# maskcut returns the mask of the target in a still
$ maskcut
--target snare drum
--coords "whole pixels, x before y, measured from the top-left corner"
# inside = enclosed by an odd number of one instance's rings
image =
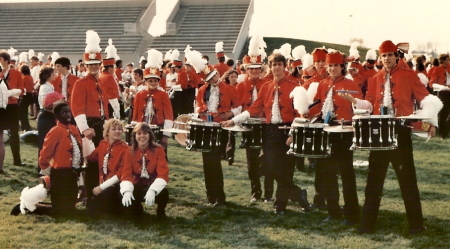
[[[292,133],[293,141],[287,154],[292,155],[299,157],[318,158],[325,158],[330,156],[330,151],[328,133],[324,131],[324,128],[328,126],[328,124],[318,123],[293,123],[291,129]]]
[[[252,118],[242,124],[245,127],[251,129],[251,131],[249,132],[243,132],[242,134],[242,138],[240,148],[261,149],[263,146],[263,134],[265,133],[265,129],[267,124],[265,122],[265,118]]]
[[[221,147],[221,141],[220,141],[222,130],[220,123],[214,122],[196,122],[190,121],[189,123],[190,131],[187,136],[186,144],[186,149],[191,151],[206,152],[210,152],[215,149]]]
[[[125,139],[129,146],[130,144],[131,146],[132,138],[132,134],[133,130],[137,124],[133,122],[130,124],[125,125],[126,130]],[[149,125],[151,129],[155,136],[156,141],[154,142],[160,143],[160,141],[162,137],[162,132],[160,132],[160,127],[157,125]]]
[[[395,136],[395,123],[396,121],[394,117],[390,115],[357,115],[352,118],[352,124],[354,128],[354,132],[353,143],[351,149],[366,150],[392,150],[397,148],[397,140]]]

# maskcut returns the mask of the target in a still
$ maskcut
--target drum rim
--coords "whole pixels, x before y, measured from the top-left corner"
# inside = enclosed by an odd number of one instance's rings
[[[292,126],[292,128],[297,127],[314,128],[324,128],[329,127],[329,124],[323,123],[293,123]]]
[[[396,118],[392,115],[356,115],[352,117],[352,120],[367,119],[394,119]]]

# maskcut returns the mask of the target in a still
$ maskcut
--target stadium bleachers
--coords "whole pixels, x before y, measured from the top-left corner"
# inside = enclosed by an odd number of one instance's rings
[[[148,6],[132,6],[128,7],[113,7],[91,8],[84,7],[72,8],[46,8],[38,9],[34,8],[10,9],[0,9],[0,30],[1,34],[0,41],[0,48],[7,49],[12,46],[20,52],[27,51],[30,49],[47,54],[56,51],[62,54],[83,52],[85,48],[86,31],[90,29],[95,30],[99,35],[101,39],[100,47],[105,48],[109,38],[112,38],[114,46],[122,53],[133,53],[140,42],[143,36],[137,32],[127,33],[124,28],[124,23],[136,23],[137,19],[146,8]]]
[[[215,43],[219,41],[224,41],[224,53],[231,53],[235,45],[245,17],[249,8],[249,4],[217,4],[215,5],[200,5],[180,6],[180,9],[174,19],[178,23],[175,34],[166,34],[159,37],[155,38],[152,44],[148,48],[154,48],[160,51],[165,52],[171,49],[177,49],[183,52],[187,45],[191,45],[193,49],[205,53],[215,53]]]

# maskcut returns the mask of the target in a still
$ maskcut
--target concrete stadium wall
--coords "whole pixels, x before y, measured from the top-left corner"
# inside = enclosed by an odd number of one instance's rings
[[[248,4],[252,1],[250,0],[216,0],[212,1],[198,0],[181,0],[181,4],[182,6],[185,5],[213,5],[218,4],[216,5],[225,4]]]
[[[77,8],[81,7],[80,4],[82,4],[82,7],[103,7],[106,5],[110,7],[133,6],[138,6],[149,5],[153,0],[107,0],[103,1],[86,1],[80,2],[82,1],[68,2],[40,2],[18,3],[1,3],[0,8],[9,9],[22,9],[27,8],[25,9],[37,8],[35,9],[44,8],[71,8],[69,7]]]

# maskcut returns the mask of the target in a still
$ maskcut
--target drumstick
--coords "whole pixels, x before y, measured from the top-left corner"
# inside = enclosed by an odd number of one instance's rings
[[[356,94],[360,92],[356,91],[344,90],[336,90],[336,92],[343,93],[347,93]]]

